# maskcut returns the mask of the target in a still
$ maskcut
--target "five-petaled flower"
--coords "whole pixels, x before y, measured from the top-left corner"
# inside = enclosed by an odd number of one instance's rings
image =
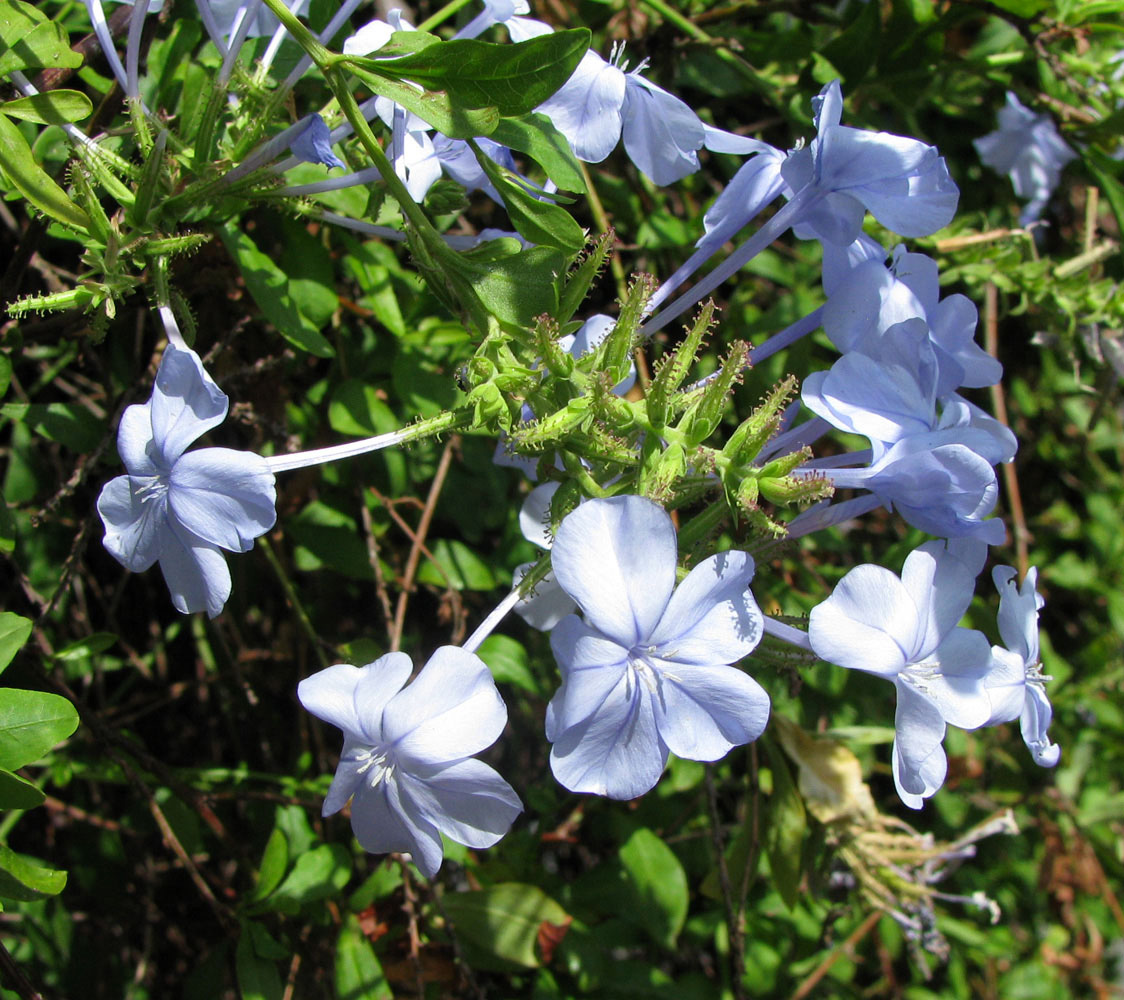
[[[206,448],[184,453],[192,442],[225,419],[229,400],[208,375],[195,351],[169,343],[161,360],[150,401],[126,408],[118,430],[118,450],[129,474],[110,480],[99,496],[97,508],[106,528],[104,545],[116,559],[133,572],[145,571],[158,561],[177,610],[184,613],[206,610],[212,618],[219,614],[231,591],[231,579],[222,550],[248,552],[255,538],[269,530],[276,520],[274,477],[265,459],[253,453],[222,448]]]
[[[1005,647],[992,646],[994,665],[986,683],[993,708],[988,725],[1019,719],[1022,736],[1036,763],[1044,767],[1055,767],[1060,757],[1060,747],[1049,740],[1048,728],[1052,720],[1052,707],[1046,695],[1045,684],[1050,678],[1043,674],[1039,651],[1038,612],[1045,602],[1036,592],[1037,568],[1029,568],[1021,588],[1015,582],[1016,570],[1009,566],[996,566],[991,575],[1000,595],[998,625]]]
[[[372,853],[409,852],[421,873],[432,878],[443,861],[442,835],[472,848],[490,847],[503,837],[523,807],[513,789],[495,770],[472,756],[494,743],[506,724],[507,711],[485,664],[471,652],[449,646],[438,649],[408,687],[412,664],[406,653],[392,652],[361,668],[338,663],[300,682],[297,695],[307,711],[344,731],[344,743],[340,762],[322,809],[325,816],[338,812],[351,800],[351,826],[360,844]]]
[[[947,723],[971,730],[986,724],[992,708],[983,681],[992,665],[991,650],[983,633],[957,626],[972,599],[974,580],[986,557],[986,546],[978,541],[964,539],[948,543],[933,541],[918,547],[906,558],[901,577],[873,563],[857,566],[845,575],[830,597],[811,611],[809,637],[813,651],[825,661],[890,679],[898,690],[892,770],[899,794],[906,805],[916,809],[944,783],[948,762],[942,745]]]
[[[658,505],[640,496],[624,496],[586,501],[562,520],[551,552],[555,578],[583,611],[585,620],[570,614],[551,632],[551,644],[562,675],[562,684],[547,709],[546,734],[553,746],[550,760],[555,777],[568,789],[628,800],[654,787],[671,752],[684,759],[714,762],[733,748],[759,738],[768,720],[770,700],[758,683],[732,665],[753,651],[763,634],[763,618],[749,589],[755,566],[751,555],[740,551],[723,551],[701,562],[676,588],[677,540],[671,517]]]

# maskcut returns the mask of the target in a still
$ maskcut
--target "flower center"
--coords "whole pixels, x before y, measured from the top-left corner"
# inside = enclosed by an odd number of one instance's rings
[[[137,476],[131,477],[134,495],[140,500],[142,504],[160,500],[168,493],[168,483],[166,477],[157,475],[155,476]]]
[[[354,759],[361,764],[357,772],[360,776],[370,772],[369,783],[371,788],[375,788],[385,780],[390,781],[393,777],[396,763],[387,749],[376,747],[370,747],[357,752]]]
[[[931,684],[942,676],[939,662],[932,660],[924,660],[917,663],[908,665],[899,676],[922,694],[929,694]]]

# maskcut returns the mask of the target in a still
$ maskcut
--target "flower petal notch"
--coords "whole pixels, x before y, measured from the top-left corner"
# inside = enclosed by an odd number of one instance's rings
[[[437,650],[411,683],[412,662],[405,653],[392,652],[363,667],[337,663],[300,682],[297,696],[308,712],[344,731],[344,743],[340,762],[321,811],[327,817],[351,802],[351,826],[362,848],[373,853],[407,852],[424,876],[433,878],[443,862],[442,835],[471,848],[490,848],[504,836],[523,807],[514,790],[494,769],[473,757],[496,741],[507,722],[507,711],[486,665],[474,654],[450,645]]]
[[[757,740],[767,725],[771,701],[759,684],[733,665],[755,649],[763,632],[763,617],[748,587],[755,571],[752,556],[742,551],[723,551],[703,561],[676,587],[676,528],[662,507],[637,495],[586,501],[562,521],[551,553],[555,577],[585,615],[564,618],[551,634],[551,644],[562,675],[562,684],[547,708],[546,729],[554,775],[567,789],[622,799],[638,797],[656,785],[670,752],[688,760],[713,761],[722,758],[731,748]]]
[[[127,569],[141,573],[158,561],[176,608],[183,614],[205,610],[212,619],[220,613],[231,591],[231,578],[221,549],[242,553],[275,524],[276,483],[265,459],[253,453],[215,447],[184,453],[197,438],[224,420],[229,400],[208,375],[195,351],[170,342],[162,358],[149,402],[126,408],[118,430],[118,450],[128,472],[105,485],[96,504],[106,529],[104,545]]]

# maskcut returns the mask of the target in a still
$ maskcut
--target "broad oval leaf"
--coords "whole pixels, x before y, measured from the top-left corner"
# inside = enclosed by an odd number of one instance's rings
[[[536,886],[519,883],[500,883],[485,889],[446,895],[443,901],[444,908],[454,923],[458,937],[471,944],[485,954],[502,961],[527,968],[535,968],[541,964],[535,945],[544,923],[559,927],[568,926],[570,917],[560,905]]]
[[[72,734],[78,726],[78,715],[73,705],[66,699],[52,693],[5,688],[0,690],[0,768],[14,770],[40,759],[51,749]]]
[[[33,860],[17,853],[0,844],[0,897],[22,901],[33,901],[56,895],[66,886],[67,873],[61,870],[45,867]]]
[[[93,112],[93,104],[86,95],[78,91],[62,89],[23,97],[0,104],[0,111],[12,117],[45,125],[57,125],[82,121]]]
[[[13,5],[5,4],[0,20],[0,75],[5,75],[15,70],[55,67],[76,68],[82,64],[82,56],[71,50],[68,36],[61,24],[51,21],[32,24],[31,19]]]
[[[35,785],[23,778],[7,770],[0,769],[0,809],[26,809],[33,808],[41,804],[45,799],[45,794]]]
[[[25,643],[30,635],[33,625],[31,620],[11,612],[2,612],[0,616],[0,673],[4,670],[11,661],[15,654]]]
[[[393,1000],[393,995],[381,965],[373,949],[361,930],[358,919],[350,913],[343,923],[337,942],[335,957],[335,976],[336,996],[341,1000]]]
[[[686,919],[689,902],[689,892],[686,874],[674,852],[652,831],[645,827],[635,831],[621,847],[619,857],[635,897],[636,905],[630,916],[658,942],[668,948],[673,947]]]
[[[413,81],[433,92],[444,91],[457,106],[472,109],[495,108],[502,117],[527,114],[557,91],[569,78],[589,47],[591,34],[585,27],[552,33],[515,44],[499,44],[466,39],[428,44],[419,51],[398,58],[365,60],[351,66],[362,65],[370,74]]]

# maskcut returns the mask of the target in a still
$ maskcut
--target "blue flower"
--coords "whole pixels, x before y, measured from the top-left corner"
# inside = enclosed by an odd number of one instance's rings
[[[841,126],[842,94],[838,80],[831,82],[813,99],[817,136],[806,148],[790,153],[780,172],[795,197],[803,191],[819,193],[820,197],[801,217],[793,231],[801,238],[812,237],[844,246],[858,238],[865,210],[870,212],[882,225],[906,237],[926,236],[948,224],[955,213],[959,192],[936,148],[911,138]]]
[[[340,762],[321,811],[326,816],[339,811],[351,800],[351,826],[361,846],[372,853],[409,852],[421,873],[432,878],[443,861],[442,835],[472,848],[490,847],[503,837],[523,807],[516,793],[493,768],[472,757],[495,742],[506,724],[507,711],[486,665],[475,654],[448,645],[437,650],[409,686],[412,662],[405,653],[392,652],[361,668],[339,663],[299,682],[298,697],[307,711],[344,731],[344,743]]]
[[[995,666],[986,681],[993,711],[987,724],[993,725],[1019,718],[1022,736],[1036,763],[1044,767],[1055,767],[1060,757],[1060,748],[1050,741],[1047,730],[1052,720],[1052,708],[1045,692],[1045,684],[1050,678],[1043,674],[1039,652],[1038,613],[1045,601],[1036,593],[1037,569],[1030,568],[1020,588],[1015,582],[1016,570],[1008,566],[996,566],[991,575],[1000,595],[999,630],[1006,647],[992,647]]]
[[[342,168],[346,165],[333,153],[331,145],[331,134],[326,124],[318,113],[312,113],[306,117],[307,126],[290,143],[290,152],[301,161],[324,165],[330,169],[336,167]]]
[[[562,520],[551,552],[556,580],[584,612],[585,620],[570,614],[551,632],[551,644],[562,675],[562,684],[547,708],[546,734],[553,746],[550,759],[554,776],[568,789],[628,800],[655,786],[671,751],[685,760],[720,760],[732,747],[756,740],[766,727],[770,703],[767,693],[745,673],[731,666],[754,650],[763,633],[763,618],[748,588],[754,572],[753,558],[743,551],[720,552],[701,563],[676,587],[677,543],[671,517],[658,505],[638,495],[588,500]]]
[[[128,569],[140,573],[158,561],[176,608],[183,613],[206,610],[212,618],[220,612],[231,591],[231,578],[221,549],[243,553],[252,547],[254,539],[270,529],[276,520],[274,478],[266,460],[256,454],[223,448],[207,448],[184,453],[199,436],[224,421],[229,400],[206,373],[196,352],[170,342],[161,360],[151,398],[146,404],[127,407],[118,431],[118,450],[129,474],[115,478],[103,488],[96,506],[106,528],[104,545]]]
[[[843,667],[865,671],[892,681],[897,691],[896,734],[893,749],[893,774],[899,794],[906,806],[917,808],[943,784],[948,765],[942,744],[947,723],[971,730],[987,724],[992,707],[983,681],[992,666],[991,650],[985,636],[978,631],[957,627],[972,599],[975,578],[986,556],[986,545],[967,540],[955,543],[931,542],[918,547],[907,557],[900,578],[887,569],[869,563],[853,568],[838,584],[830,597],[811,611],[809,627],[810,645],[818,657]]]
[[[973,142],[982,162],[999,173],[1007,173],[1010,177],[1017,196],[1028,201],[1020,215],[1020,223],[1025,226],[1039,219],[1054,189],[1059,182],[1062,169],[1077,156],[1061,138],[1052,119],[1047,114],[1036,114],[1025,107],[1011,91],[1006,94],[1006,106],[999,111],[999,129]]]

